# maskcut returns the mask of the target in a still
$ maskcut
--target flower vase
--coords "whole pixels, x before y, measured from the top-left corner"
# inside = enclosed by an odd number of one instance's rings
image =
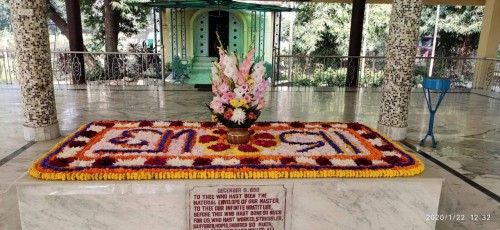
[[[228,128],[227,137],[227,139],[228,143],[233,144],[247,144],[249,140],[249,129],[247,128]]]

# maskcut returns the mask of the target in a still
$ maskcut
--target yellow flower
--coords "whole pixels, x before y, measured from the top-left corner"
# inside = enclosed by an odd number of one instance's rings
[[[230,105],[236,108],[239,107],[239,101],[236,99],[231,99],[230,104]]]
[[[212,115],[211,118],[212,121],[215,122],[217,121],[217,116],[216,115]]]
[[[245,99],[241,99],[239,103],[239,105],[240,107],[249,108],[249,107],[246,100]]]

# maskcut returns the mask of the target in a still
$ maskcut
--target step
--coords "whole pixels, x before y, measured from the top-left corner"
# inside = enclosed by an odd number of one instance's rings
[[[194,62],[193,65],[193,67],[209,67],[209,68],[213,66],[213,63],[211,62]]]
[[[210,62],[215,61],[219,58],[215,57],[195,57],[194,60],[194,62]]]
[[[211,67],[199,66],[193,66],[191,70],[207,71],[211,71]]]

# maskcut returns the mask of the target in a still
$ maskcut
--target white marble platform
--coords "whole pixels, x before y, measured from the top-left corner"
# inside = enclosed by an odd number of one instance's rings
[[[23,229],[189,229],[189,191],[195,186],[229,186],[278,185],[286,189],[285,229],[434,229],[437,222],[426,220],[426,215],[438,213],[438,209],[443,179],[427,177],[424,172],[422,176],[403,178],[378,178],[374,179],[362,178],[302,179],[271,180],[182,180],[134,181],[99,181],[83,182],[43,181],[34,179],[27,175],[16,182],[17,194],[19,201],[20,221]]]

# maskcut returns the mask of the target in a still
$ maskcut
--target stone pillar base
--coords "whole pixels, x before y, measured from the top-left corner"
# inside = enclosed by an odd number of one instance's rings
[[[396,127],[386,126],[379,123],[378,126],[378,131],[384,134],[388,137],[394,140],[399,141],[406,139],[407,133],[407,127],[402,128],[398,127]]]
[[[42,141],[54,139],[60,136],[60,132],[58,123],[56,123],[51,125],[42,127],[30,127],[24,126],[24,136],[25,140],[30,141]]]

